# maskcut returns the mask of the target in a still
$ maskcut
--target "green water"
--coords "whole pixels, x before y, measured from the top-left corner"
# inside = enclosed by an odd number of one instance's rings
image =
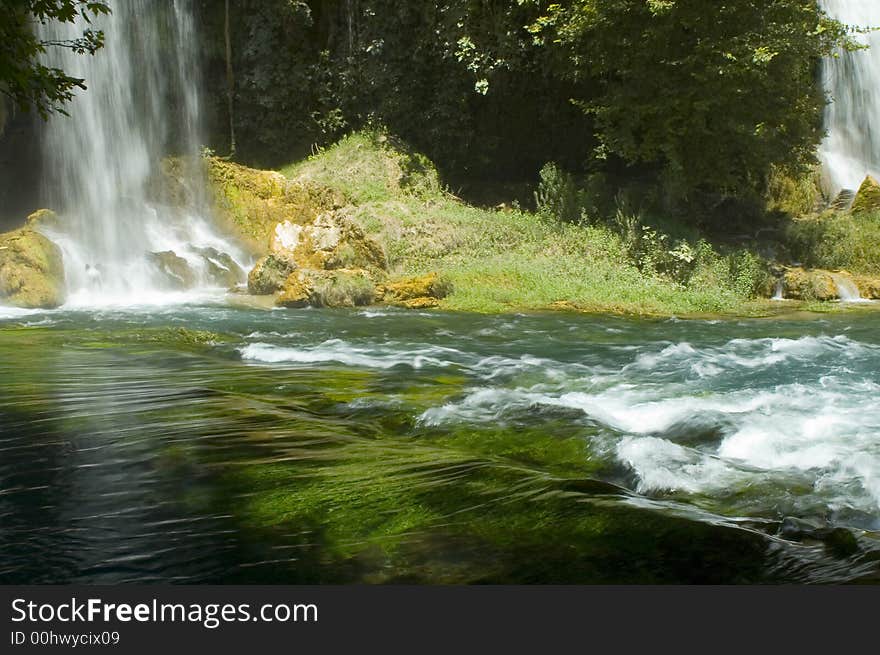
[[[880,364],[880,314],[868,311],[809,320],[655,321],[559,315],[489,316],[392,311],[269,311],[212,305],[121,310],[8,313],[0,321],[0,582],[355,583],[615,583],[880,582],[880,413],[876,409]]]

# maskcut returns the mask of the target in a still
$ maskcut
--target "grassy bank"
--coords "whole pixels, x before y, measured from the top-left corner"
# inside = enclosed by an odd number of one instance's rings
[[[374,133],[356,133],[307,160],[286,166],[282,171],[289,179],[329,187],[341,193],[347,205],[343,212],[385,247],[393,279],[435,271],[452,283],[453,291],[443,302],[444,309],[489,312],[518,310],[559,309],[643,314],[760,313],[769,310],[769,304],[755,299],[756,288],[766,284],[767,273],[761,260],[745,252],[721,254],[705,242],[673,242],[635,217],[620,216],[616,226],[588,220],[563,222],[549,212],[529,212],[516,207],[479,208],[468,205],[443,189],[431,163],[387,137]]]
[[[465,203],[443,187],[431,162],[391,137],[374,131],[353,134],[306,160],[284,167],[281,172],[298,187],[326,188],[342,199],[343,212],[386,250],[392,281],[435,271],[451,284],[453,291],[442,303],[443,309],[485,312],[528,311],[549,309],[646,315],[761,315],[797,311],[837,311],[837,303],[775,303],[768,300],[774,284],[770,261],[758,255],[759,240],[736,245],[711,243],[692,228],[672,220],[653,221],[619,201],[610,213],[592,209],[588,197],[552,166],[542,171],[535,211],[528,211],[515,204],[482,209]],[[833,242],[821,234],[805,236],[797,223],[787,240],[804,248],[819,249],[815,242]],[[840,241],[835,253],[851,247],[849,241]]]

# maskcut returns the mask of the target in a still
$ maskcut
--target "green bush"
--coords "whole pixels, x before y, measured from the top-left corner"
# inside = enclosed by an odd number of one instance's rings
[[[857,216],[846,213],[828,211],[820,215],[814,215],[791,221],[786,231],[786,241],[794,259],[808,267],[831,269],[845,269],[855,272],[869,274],[880,274],[880,213],[861,214]]]
[[[724,290],[745,298],[751,298],[764,292],[770,278],[767,262],[751,251],[739,250],[726,254],[721,254],[706,240],[700,239],[695,242],[684,238],[674,238],[656,227],[645,224],[640,214],[618,210],[613,221],[614,228],[620,237],[627,257],[644,275],[659,277],[693,289],[713,289]]]
[[[543,166],[539,174],[540,180],[535,196],[536,209],[541,214],[555,217],[564,222],[575,223],[581,219],[585,203],[585,193],[579,189],[573,177],[552,162]]]
[[[813,169],[805,175],[797,177],[787,174],[778,167],[773,167],[767,179],[766,198],[766,207],[768,212],[776,212],[795,217],[803,216],[814,212],[825,200],[821,187],[821,174],[818,168]]]

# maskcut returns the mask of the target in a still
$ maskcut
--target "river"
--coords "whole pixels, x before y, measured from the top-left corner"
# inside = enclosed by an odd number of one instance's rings
[[[218,300],[188,305],[33,312],[0,308],[0,580],[6,583],[354,583],[712,583],[880,581],[880,314],[865,308],[818,317],[735,320],[637,319],[556,314],[490,316],[387,309],[270,311],[230,305]]]

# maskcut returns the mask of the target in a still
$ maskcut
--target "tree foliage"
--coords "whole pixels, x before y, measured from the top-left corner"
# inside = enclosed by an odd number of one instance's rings
[[[523,0],[539,13],[528,26],[535,46],[557,50],[564,58],[567,76],[593,80],[594,95],[575,100],[595,120],[599,149],[594,156],[616,155],[628,162],[660,166],[668,183],[680,194],[702,189],[731,195],[760,186],[773,164],[799,172],[814,161],[815,148],[823,135],[821,119],[825,98],[816,74],[820,58],[832,55],[838,47],[854,47],[845,26],[827,16],[815,0],[741,0],[708,4],[703,0],[570,0],[550,3],[543,0]]]
[[[34,109],[44,118],[55,112],[64,113],[64,105],[72,99],[76,89],[86,89],[85,80],[70,75],[64,71],[41,63],[40,56],[52,48],[68,48],[79,54],[94,54],[103,44],[103,33],[90,27],[92,18],[111,12],[106,2],[91,0],[6,0],[0,16],[0,94],[22,110]],[[44,40],[38,36],[35,29],[37,25],[55,21],[71,23],[82,20],[86,26],[79,37],[62,40]]]

